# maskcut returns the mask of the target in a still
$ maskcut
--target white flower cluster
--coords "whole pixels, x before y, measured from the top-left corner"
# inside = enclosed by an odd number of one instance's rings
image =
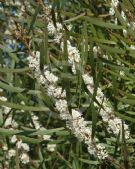
[[[47,129],[40,124],[38,116],[37,116],[32,113],[31,114],[32,120],[35,127],[35,129],[40,130],[45,130]],[[55,151],[56,145],[57,144],[49,144],[48,142],[47,146],[47,150],[53,152],[51,151]],[[42,139],[48,141],[52,141],[51,136],[49,135],[44,135],[43,134]],[[41,135],[38,135],[39,138],[41,138]]]
[[[56,32],[60,32],[62,30],[62,26],[60,22],[59,24],[57,21],[56,26],[56,28],[53,23],[54,22],[49,22],[47,27],[49,34],[54,35],[58,33]]]
[[[94,46],[93,49],[94,58],[97,58],[99,52],[100,54],[101,52],[101,48],[98,46]]]
[[[69,112],[68,111],[68,107],[66,99],[58,99],[60,100],[56,100],[56,105],[55,103],[56,109],[60,114],[61,119],[64,120],[69,120],[71,118]]]
[[[29,155],[27,153],[23,153],[20,155],[20,159],[23,164],[26,164],[30,162]]]
[[[127,18],[124,12],[122,11],[121,10],[121,15],[124,20],[127,21]]]
[[[45,77],[49,84],[51,83],[52,84],[56,83],[58,81],[58,77],[57,77],[52,73],[50,71],[46,70],[44,73]]]
[[[117,136],[119,133],[120,132],[122,137],[122,120],[115,116],[113,112],[114,112],[112,107],[111,106],[110,102],[109,102],[99,87],[97,90],[97,94],[96,99],[100,104],[101,105],[103,106],[101,107],[100,108],[100,112],[99,112],[101,116],[103,121],[107,124],[107,129],[109,133],[112,133]],[[93,78],[87,74],[85,74],[84,73],[83,78],[84,81],[87,86],[87,88],[92,95],[94,91],[94,85]],[[124,122],[125,137],[127,140],[130,136],[129,130],[128,128],[128,124],[127,126]],[[95,102],[94,101],[94,105],[99,108],[99,105]]]
[[[11,159],[11,158],[16,156],[16,150],[15,149],[12,149],[8,150],[8,158]]]
[[[102,144],[95,142],[94,138],[92,141],[92,136],[91,138],[92,132],[90,127],[88,127],[88,123],[85,121],[80,112],[73,109],[72,112],[72,119],[69,119],[71,120],[67,122],[68,129],[69,127],[74,134],[80,141],[84,141],[85,143],[85,145],[86,143],[88,147],[88,151],[91,155],[92,154],[96,156],[100,159],[104,159],[108,157],[108,153],[106,152],[105,148]]]
[[[84,141],[86,145],[87,143],[89,153],[95,155],[100,159],[105,159],[108,155],[106,151],[104,146],[98,143],[94,144],[92,139],[91,138],[91,128],[87,127],[87,122],[81,116],[80,112],[76,111],[77,110],[72,110],[72,114],[71,116],[68,110],[68,104],[66,100],[66,95],[65,90],[63,95],[62,89],[59,88],[61,87],[57,87],[57,82],[58,78],[54,75],[48,71],[47,70],[44,72],[44,76],[43,76],[45,80],[37,80],[39,81],[41,85],[45,85],[47,90],[48,90],[49,95],[53,96],[56,102],[55,105],[56,110],[60,113],[60,116],[62,120],[66,120],[66,124],[67,126],[80,141]],[[40,125],[37,123],[38,119],[38,118],[34,116],[34,120],[37,127],[38,128],[40,128]],[[31,67],[34,72],[34,74],[37,74],[36,70],[37,70],[32,64],[32,67]],[[56,91],[57,89],[61,91],[59,92],[58,96]],[[50,92],[50,88],[48,84],[51,84],[51,90]],[[53,148],[49,148],[51,152],[54,147]],[[37,63],[35,63],[35,66],[39,64]],[[40,78],[40,76],[37,76],[37,78]],[[39,75],[40,75],[39,71],[38,74]],[[36,62],[38,60],[37,58]],[[48,147],[50,147],[49,144]],[[61,92],[61,97],[60,95]]]
[[[22,142],[22,140],[17,139],[16,135],[13,135],[10,141],[11,141],[12,144],[15,144],[19,151],[19,155],[20,161],[24,164],[30,163],[28,162],[30,161],[28,153],[30,149],[28,145],[28,144]],[[2,148],[6,154],[6,155],[7,160],[9,160],[16,156],[16,148],[12,149],[14,148],[8,149],[8,148],[6,144],[2,146]]]
[[[32,119],[35,129],[40,130],[46,130],[46,128],[45,128],[40,124],[38,116],[37,116],[32,113],[31,115]],[[43,139],[46,140],[48,140],[49,141],[51,136],[49,135],[43,135]]]
[[[4,122],[4,128],[10,128],[11,130],[17,128],[18,127],[18,123],[12,118],[12,114],[9,114],[11,110],[11,108],[5,106],[1,106],[0,109],[0,110],[2,113],[2,114],[7,116]],[[0,100],[6,102],[7,100],[8,99],[4,96],[2,96],[1,95]],[[3,89],[0,88],[0,92],[3,92]]]
[[[56,148],[56,144],[47,144],[47,150],[51,152],[54,152]]]
[[[60,43],[62,39],[62,35],[63,27],[61,23],[57,22],[56,23],[56,28],[50,18],[49,19],[48,18],[49,22],[47,26],[48,32],[50,36],[53,36],[53,42],[56,42],[57,44],[61,44]],[[72,27],[71,26],[71,25],[68,25],[67,27],[70,31]]]
[[[115,9],[113,8],[117,8],[119,4],[119,0],[112,0],[111,3],[111,7],[109,13],[110,15],[114,15],[115,13]]]
[[[60,43],[60,41],[62,37],[62,30],[63,28],[60,22],[59,24],[57,21],[56,26],[56,28],[53,23],[54,22],[49,22],[47,27],[49,35],[53,35],[54,36],[53,41],[57,43]]]
[[[80,55],[79,50],[75,47],[72,46],[69,40],[67,42],[68,57],[68,61],[69,63],[72,67],[72,71],[75,75],[76,71],[76,66],[79,66],[80,60]],[[56,29],[52,22],[49,22],[48,25],[48,31],[50,35],[54,35],[53,41],[61,45],[61,48],[63,51],[64,47],[62,40],[62,30],[63,28],[61,24],[60,23],[56,23],[57,28]],[[68,27],[70,31],[71,27],[71,26],[69,25]]]
[[[67,115],[67,104],[66,100],[62,99],[66,97],[66,93],[65,90],[62,90],[62,87],[58,87],[58,85],[56,88],[56,84],[58,80],[58,77],[56,76],[45,68],[43,74],[42,73],[40,70],[39,65],[39,54],[36,54],[34,59],[34,63],[33,61],[33,57],[31,56],[28,57],[29,65],[29,66],[34,73],[35,77],[37,78],[39,83],[44,86],[47,90],[48,94],[49,95],[55,98],[56,102],[55,106],[56,106],[57,111],[62,112],[64,112],[60,114],[62,119],[65,119]]]
[[[29,55],[29,57],[27,58],[29,65],[30,68],[34,73],[35,78],[38,78],[39,83],[43,85],[45,85],[45,84],[47,81],[49,85],[56,82],[58,79],[55,75],[53,75],[50,71],[46,70],[46,67],[44,67],[44,69],[43,73],[41,72],[40,67],[40,52],[38,51],[34,52],[36,51],[33,52],[34,56]]]
[[[18,127],[18,123],[12,118],[12,115],[9,115],[6,119],[4,123],[4,127],[6,128],[10,128],[10,130],[12,130]]]
[[[20,153],[20,157],[19,155],[20,159],[20,161],[24,164],[25,164],[29,163],[30,159],[28,153],[30,150],[30,148],[28,144],[22,142],[22,140],[18,139],[16,135],[13,135],[11,139],[11,143],[14,144],[15,144],[18,149]]]
[[[16,135],[14,135],[11,139],[11,143],[16,143],[17,148],[21,150],[21,153],[20,158],[21,162],[25,164],[29,162],[29,157],[27,153],[29,151],[29,147],[28,144],[22,142],[22,140],[17,141],[19,140],[17,139]],[[9,116],[5,119],[4,124],[4,128],[8,128],[8,129],[12,130],[18,127],[18,123],[13,119],[12,114],[9,114],[9,113],[11,109],[12,108],[9,108],[5,106],[1,106],[1,109],[4,116],[4,113],[7,117],[7,115]],[[9,149],[8,151],[8,147],[5,145],[4,147],[3,145],[3,150],[7,152],[7,159],[11,159],[11,158],[16,156],[16,150],[14,149]],[[0,100],[5,101],[7,101],[7,98],[3,96],[2,97],[1,95]],[[2,88],[1,90],[0,88],[0,92],[3,92]]]
[[[128,20],[124,11],[121,11],[121,15],[125,22],[126,22],[127,26],[131,28],[133,30],[135,30],[135,22],[134,21],[130,21]],[[124,33],[125,31],[127,36],[127,32],[124,28],[123,33]]]
[[[38,51],[32,53],[36,56],[35,57],[31,56],[28,57],[29,65],[29,66],[33,71],[33,68],[35,72],[38,72],[39,71],[40,63],[40,52]]]
[[[94,58],[98,58],[98,55],[99,57],[102,53],[101,52],[101,48],[98,46],[93,46],[93,52]],[[103,54],[102,57],[102,58],[107,59],[108,59],[109,56],[107,54]],[[104,62],[103,63],[104,65]]]
[[[48,88],[48,94],[49,96],[53,96],[55,98],[65,98],[66,97],[66,93],[65,90],[62,89],[62,87],[57,87],[53,85],[49,85]]]
[[[68,59],[68,63],[72,66],[72,71],[75,75],[76,73],[76,66],[80,67],[79,66],[80,62],[80,55],[79,50],[75,47],[72,46],[69,40],[67,42]],[[61,44],[61,48],[63,51],[64,48],[63,41]]]
[[[4,114],[2,115],[6,114],[5,115],[9,114],[9,113],[11,109],[11,108],[5,106],[1,106],[0,109],[0,111]],[[3,101],[7,101],[7,98],[3,96],[0,96],[0,100]],[[0,93],[3,92],[3,89],[0,88]]]
[[[124,11],[119,12],[121,13],[121,16],[124,20],[128,27],[129,27],[133,30],[135,30],[135,22],[133,21],[128,21],[128,20]],[[119,5],[119,0],[112,0],[111,5],[111,9],[110,7],[109,14],[112,16],[116,15],[115,14],[115,7],[116,9]],[[123,34],[126,38],[128,34],[128,31],[125,29],[123,29]],[[115,17],[115,22],[114,20],[115,24],[118,24],[118,20],[116,16]],[[127,12],[127,9],[126,10]]]
[[[16,156],[16,150],[12,148],[8,149],[7,144],[6,143],[2,145],[2,149],[6,155],[7,160],[8,159],[12,159],[11,158]]]

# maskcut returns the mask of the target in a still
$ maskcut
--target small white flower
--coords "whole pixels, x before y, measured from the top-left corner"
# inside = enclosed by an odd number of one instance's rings
[[[54,74],[47,70],[44,72],[44,74],[47,80],[51,83],[56,83],[58,81],[58,77],[54,75]]]
[[[28,154],[27,153],[23,153],[20,155],[20,159],[23,164],[25,164],[29,163],[30,160]]]
[[[51,152],[55,151],[56,148],[56,144],[47,144],[47,150]]]
[[[72,71],[75,75],[76,73],[76,66],[79,66],[80,60],[80,54],[79,50],[75,47],[72,46],[70,42],[71,41],[67,41],[67,45],[68,55],[68,62],[71,66],[72,64]],[[62,41],[61,46],[62,51],[64,51],[64,44]]]
[[[12,123],[12,116],[9,116],[6,120],[4,124],[4,127],[7,127],[11,125]]]
[[[15,156],[16,155],[16,151],[14,149],[10,149],[8,152],[8,157],[10,158]]]
[[[57,100],[55,105],[57,110],[61,113],[64,112],[68,111],[67,110],[67,101],[65,100],[58,99],[60,100]]]
[[[109,56],[108,58],[108,55],[105,55],[104,53],[103,58],[108,60]]]
[[[25,105],[25,102],[23,101],[21,101],[20,104]]]
[[[119,0],[112,0],[111,4],[113,8],[114,7],[117,7],[119,3]]]
[[[36,57],[39,58],[40,58],[40,52],[38,51],[34,52],[36,53]]]
[[[53,24],[54,23],[50,22],[49,23],[47,27],[49,34],[54,35],[56,33],[56,29]]]
[[[126,38],[128,34],[128,33],[126,29],[123,29],[123,34]]]
[[[126,21],[127,19],[125,14],[124,11],[121,11],[121,15],[124,20]]]
[[[11,139],[11,143],[15,143],[17,140],[17,139],[16,135],[13,135]]]
[[[2,147],[3,150],[6,151],[8,150],[8,148],[6,144],[5,143]]]
[[[50,138],[52,137],[49,135],[43,135],[43,140],[49,140],[47,141],[52,140]],[[46,130],[46,128],[42,127],[41,126],[40,130]]]
[[[12,126],[13,128],[17,128],[18,127],[18,123],[14,120],[12,120]]]
[[[70,117],[70,115],[68,111],[67,101],[65,100],[59,99],[58,101],[57,99],[55,105],[58,112],[59,110],[60,114],[61,119],[66,120],[68,120]]]
[[[124,71],[120,71],[120,75],[123,76],[125,75],[125,72]]]
[[[44,85],[46,82],[46,81],[45,77],[41,74],[38,75],[38,73],[36,76],[40,84]]]
[[[53,85],[49,85],[48,88],[48,95],[52,96],[56,98],[62,98],[66,97],[66,93],[64,89],[63,92],[61,87],[56,87]]]
[[[113,7],[111,7],[109,11],[109,13],[111,16],[115,15],[115,11]]]
[[[34,51],[33,50],[33,54],[36,56],[34,57],[30,55],[29,56],[27,59],[29,63],[29,66],[31,69],[36,71],[36,73],[40,71],[40,54],[37,50],[36,52]]]
[[[88,75],[89,74],[83,74],[82,76],[84,81],[86,85],[93,84],[93,77]]]
[[[0,92],[3,92],[3,90],[4,89],[0,88]],[[1,67],[1,63],[0,65]]]
[[[6,115],[10,112],[11,108],[5,106],[1,106],[3,107],[3,113]]]
[[[24,143],[22,143],[21,146],[21,148],[24,148],[22,149],[28,152],[30,149],[28,144]]]
[[[49,135],[43,135],[43,140],[50,140],[51,136]]]
[[[109,11],[109,14],[113,16],[115,13],[114,7],[116,7],[117,8],[119,4],[119,1],[117,0],[112,0],[111,5],[111,7]]]
[[[72,111],[72,115],[73,119],[77,119],[77,118],[81,117],[81,113],[80,112],[73,109]]]
[[[52,22],[49,22],[48,26],[47,27],[49,34],[53,35],[57,35],[62,29],[62,27],[61,23],[56,22],[58,23],[56,23],[57,28],[56,29]]]
[[[32,117],[33,121],[35,121],[39,120],[38,116],[34,115]]]
[[[22,144],[22,140],[21,140],[19,141],[18,141],[16,145],[18,149],[21,149]]]
[[[7,98],[3,96],[1,96],[0,99],[2,101],[7,101]]]
[[[130,27],[131,25],[132,30],[135,30],[135,22],[131,22],[129,26]]]
[[[99,46],[94,46],[93,49],[93,53],[95,58],[97,58],[98,54],[99,52],[100,54],[101,50]]]
[[[38,116],[34,115],[32,115],[32,119],[35,127],[38,131],[39,130],[41,126],[38,120],[39,119]]]
[[[133,44],[132,46],[131,44],[130,49],[135,50],[135,46]]]
[[[57,28],[57,30],[59,33],[62,29],[62,24],[57,22],[56,24]]]

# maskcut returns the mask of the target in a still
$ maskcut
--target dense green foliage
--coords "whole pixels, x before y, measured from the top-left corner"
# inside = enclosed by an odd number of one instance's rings
[[[135,8],[135,2],[131,0],[121,0],[117,6],[113,6],[109,0],[52,0],[43,2],[39,0],[19,1],[13,0],[3,0],[0,4],[0,87],[0,96],[8,98],[5,102],[0,98],[0,147],[0,169],[7,169],[18,168],[27,169],[64,169],[68,168],[75,169],[135,169],[135,164],[135,103],[135,33],[135,20],[134,16]],[[71,115],[73,109],[82,112],[82,115],[88,123],[89,128],[92,128],[92,138],[98,138],[99,143],[103,143],[110,158],[100,159],[92,155],[87,150],[87,146],[83,141],[79,141],[74,132],[68,128],[66,122],[60,118],[59,112],[55,107],[56,98],[48,95],[48,89],[42,85],[32,69],[30,69],[28,58],[30,55],[36,58],[36,51],[40,52],[40,66],[41,72],[44,72],[44,65],[48,66],[49,71],[56,75],[59,79],[57,84],[66,92],[66,98],[68,105],[68,110]],[[99,102],[96,96],[98,88],[101,88],[104,95],[113,111],[112,113],[121,119],[121,131],[116,135],[112,132],[107,131],[108,125],[103,119],[100,114],[102,107],[105,109],[104,104]],[[14,144],[10,142],[13,135],[17,136],[18,141],[21,140],[30,146],[30,150],[28,153],[30,158],[30,162],[26,164],[21,163],[20,156],[21,150]],[[71,45],[79,50],[80,60],[78,65],[75,65],[76,73],[73,73],[72,66],[68,61],[68,43],[70,41]],[[50,18],[55,28],[59,29],[57,23],[62,25],[60,32],[56,31],[57,34],[61,36],[60,41],[50,33],[51,29],[47,29]],[[83,78],[83,74],[89,74],[94,79],[93,93],[90,93],[88,87]],[[127,140],[125,136],[124,124],[128,124],[130,135]],[[35,114],[41,126],[36,128],[32,118]],[[16,150],[16,155],[9,158],[7,152],[11,149]],[[56,144],[55,150],[50,152],[47,148],[48,144]],[[51,135],[51,140],[42,139],[44,135]],[[112,5],[115,12],[114,16],[110,14],[110,9]],[[11,117],[11,123],[7,125],[6,120]],[[11,108],[4,114],[5,107]],[[50,12],[47,7],[50,6]],[[20,1],[21,5],[17,5]]]

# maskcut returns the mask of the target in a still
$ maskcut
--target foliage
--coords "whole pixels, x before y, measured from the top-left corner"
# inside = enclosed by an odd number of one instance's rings
[[[134,84],[135,80],[134,75],[135,48],[134,35],[135,28],[134,15],[135,5],[134,1],[126,0],[119,1],[95,0],[55,0],[45,1],[39,0],[35,1],[3,0],[0,4],[0,21],[1,25],[0,32],[0,97],[0,111],[0,143],[1,147],[0,154],[0,168],[15,168],[46,169],[50,168],[55,169],[63,169],[67,168],[78,169],[88,168],[89,169],[97,169],[101,168],[112,169],[135,169],[135,161],[134,157],[135,153],[135,140],[134,136],[135,122],[134,115],[135,117]],[[101,143],[109,155],[107,158],[99,158],[97,151],[95,155],[91,154],[87,149],[87,141],[77,137],[79,134],[72,128],[76,120],[73,118],[71,124],[69,124],[70,120],[62,117],[63,110],[65,105],[57,105],[59,100],[67,100],[68,112],[70,117],[74,116],[73,111],[81,112],[82,116],[76,114],[86,122],[89,129],[88,134],[91,130],[91,137],[92,145],[96,144],[95,147]],[[59,98],[53,94],[49,94],[48,90],[51,85],[57,89],[57,86],[61,88],[61,96],[65,91],[65,96]],[[110,121],[114,119],[121,121],[120,130],[117,132],[112,130]],[[109,121],[105,121],[100,111],[106,110],[110,118]],[[48,81],[46,73],[44,75],[44,68],[51,72],[52,79]],[[40,59],[40,70],[34,65],[39,55]],[[41,74],[46,80],[43,85],[40,78]],[[88,78],[93,77],[93,82],[87,83]],[[30,150],[27,152],[25,143],[29,144]],[[22,159],[22,153],[29,156],[26,158]],[[52,85],[51,81],[55,81],[58,76],[58,81]],[[90,76],[86,79],[83,78],[85,74]],[[20,149],[18,145],[19,141],[22,141]],[[15,150],[15,155],[11,152],[10,150]],[[130,136],[126,138],[128,131]],[[51,151],[50,145],[54,146]],[[70,56],[73,51],[74,55]],[[108,109],[112,112],[107,111]]]

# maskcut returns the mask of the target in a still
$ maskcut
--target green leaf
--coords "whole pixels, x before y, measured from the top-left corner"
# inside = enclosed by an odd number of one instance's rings
[[[1,68],[0,66],[0,72],[5,73],[22,73],[26,72],[30,70],[28,67],[24,68],[17,69],[16,67],[16,69],[8,68]]]
[[[37,95],[39,94],[42,92],[38,90],[28,90],[24,88],[16,87],[6,84],[0,81],[0,87],[8,91],[18,93],[25,92],[25,90],[27,94],[31,94],[39,96]]]
[[[31,134],[30,133],[31,136],[36,135],[48,135],[59,132],[60,131],[64,130],[64,128],[62,127],[60,128],[51,129],[45,130],[41,130],[34,132]]]
[[[117,112],[114,113],[121,118],[121,119],[129,121],[135,123],[135,119],[131,117],[127,116],[124,114]]]
[[[134,105],[135,105],[135,100],[133,99],[129,99],[116,97],[116,99],[117,99],[122,102],[127,104]]]
[[[95,161],[94,159],[94,161],[85,159],[79,158],[80,161],[87,164],[94,165],[98,165],[99,163],[99,161]]]
[[[9,102],[1,101],[0,99],[0,105],[2,105],[12,108],[21,110],[30,111],[48,111],[50,110],[46,107],[41,107],[27,106],[13,103]]]
[[[127,114],[131,115],[135,115],[135,112],[131,111],[126,111]]]
[[[39,4],[36,9],[32,19],[30,25],[28,32],[28,34],[32,31],[36,20],[38,14],[41,8]]]
[[[40,49],[40,61],[41,69],[43,69],[44,65],[45,64],[49,64],[49,60],[48,49],[48,34],[47,25],[47,21],[44,17],[44,32],[42,41]]]
[[[99,46],[104,50],[109,52],[110,53],[121,54],[125,54],[126,52],[127,51],[121,48],[115,47],[111,47],[107,45],[104,45],[100,44]]]
[[[84,19],[88,21],[94,25],[96,25],[102,27],[106,29],[106,28],[115,29],[124,29],[125,27],[126,26],[122,26],[114,24],[108,22],[104,22],[103,20],[92,17],[85,16],[80,19]]]

